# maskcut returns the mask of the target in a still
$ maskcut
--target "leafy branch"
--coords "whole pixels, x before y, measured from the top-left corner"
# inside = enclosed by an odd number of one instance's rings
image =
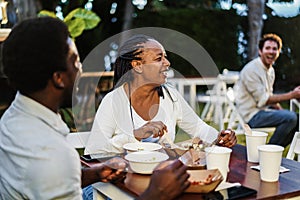
[[[78,8],[73,10],[69,13],[67,15],[63,20],[66,24],[70,33],[71,37],[74,39],[82,34],[84,30],[88,30],[92,29],[98,25],[98,24],[101,20],[99,16],[95,13],[91,11],[82,8]],[[47,16],[57,18],[56,14],[53,12],[46,10],[41,10],[38,14],[39,17]]]

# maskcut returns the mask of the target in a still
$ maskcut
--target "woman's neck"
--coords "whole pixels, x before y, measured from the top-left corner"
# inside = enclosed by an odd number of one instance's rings
[[[145,120],[150,120],[157,114],[159,105],[159,96],[157,90],[157,86],[148,84],[149,85],[145,85],[138,87],[135,86],[137,85],[131,85],[130,83],[124,85],[125,90],[129,98],[131,105],[139,116],[140,116]]]
[[[125,84],[124,88],[128,96],[131,95],[131,98],[140,98],[142,99],[155,96],[157,93],[157,89],[158,85],[150,84],[145,84],[141,85],[134,82],[130,82],[130,83]]]

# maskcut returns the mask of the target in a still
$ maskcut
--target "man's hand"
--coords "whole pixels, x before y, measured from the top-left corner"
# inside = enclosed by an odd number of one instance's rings
[[[105,162],[100,164],[99,167],[98,172],[99,180],[103,182],[111,182],[119,179],[124,177],[127,165],[128,165],[127,161],[119,157],[115,157]]]
[[[181,194],[185,190],[190,186],[190,182],[188,181],[189,175],[186,171],[188,166],[183,165],[181,161],[177,160],[167,161],[163,162],[155,168],[151,177],[150,184],[146,191],[137,199],[149,200],[154,200],[152,199],[161,200],[166,200],[173,199]]]
[[[300,86],[296,86],[298,87],[294,88],[293,92],[294,96],[294,98],[298,100],[299,102],[300,100]]]

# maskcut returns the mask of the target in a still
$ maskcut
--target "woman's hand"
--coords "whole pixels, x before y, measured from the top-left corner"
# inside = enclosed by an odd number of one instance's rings
[[[188,166],[183,165],[181,161],[177,160],[172,161],[167,161],[163,162],[155,168],[151,177],[150,183],[147,189],[138,199],[148,200],[153,199],[162,200],[173,199],[179,195],[190,186],[190,182],[188,181],[189,175],[186,171]]]
[[[218,137],[218,141],[217,145],[219,146],[230,147],[234,146],[237,143],[237,139],[234,131],[230,129],[226,129],[228,130],[223,130],[219,133]]]
[[[161,137],[163,136],[165,131],[167,131],[167,127],[163,122],[159,121],[150,121],[148,122],[138,129],[134,130],[134,135],[137,140],[139,140],[150,137],[151,136],[155,138],[157,137]]]

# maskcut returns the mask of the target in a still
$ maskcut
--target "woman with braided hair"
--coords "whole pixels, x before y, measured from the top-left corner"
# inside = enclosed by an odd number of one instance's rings
[[[219,137],[220,145],[228,147],[232,147],[236,143],[236,139],[234,131],[222,131],[220,133],[212,127],[203,122],[177,91],[166,83],[170,63],[166,57],[166,53],[164,47],[155,39],[145,35],[134,35],[125,42],[119,49],[118,56],[114,68],[114,90],[107,94],[102,101],[96,114],[90,137],[85,150],[85,154],[101,154],[106,155],[110,153],[120,153],[124,151],[122,147],[125,143],[142,141],[157,142],[163,135],[167,133],[169,138],[174,142],[176,130],[177,125],[192,137],[198,137],[207,142],[210,143]]]

